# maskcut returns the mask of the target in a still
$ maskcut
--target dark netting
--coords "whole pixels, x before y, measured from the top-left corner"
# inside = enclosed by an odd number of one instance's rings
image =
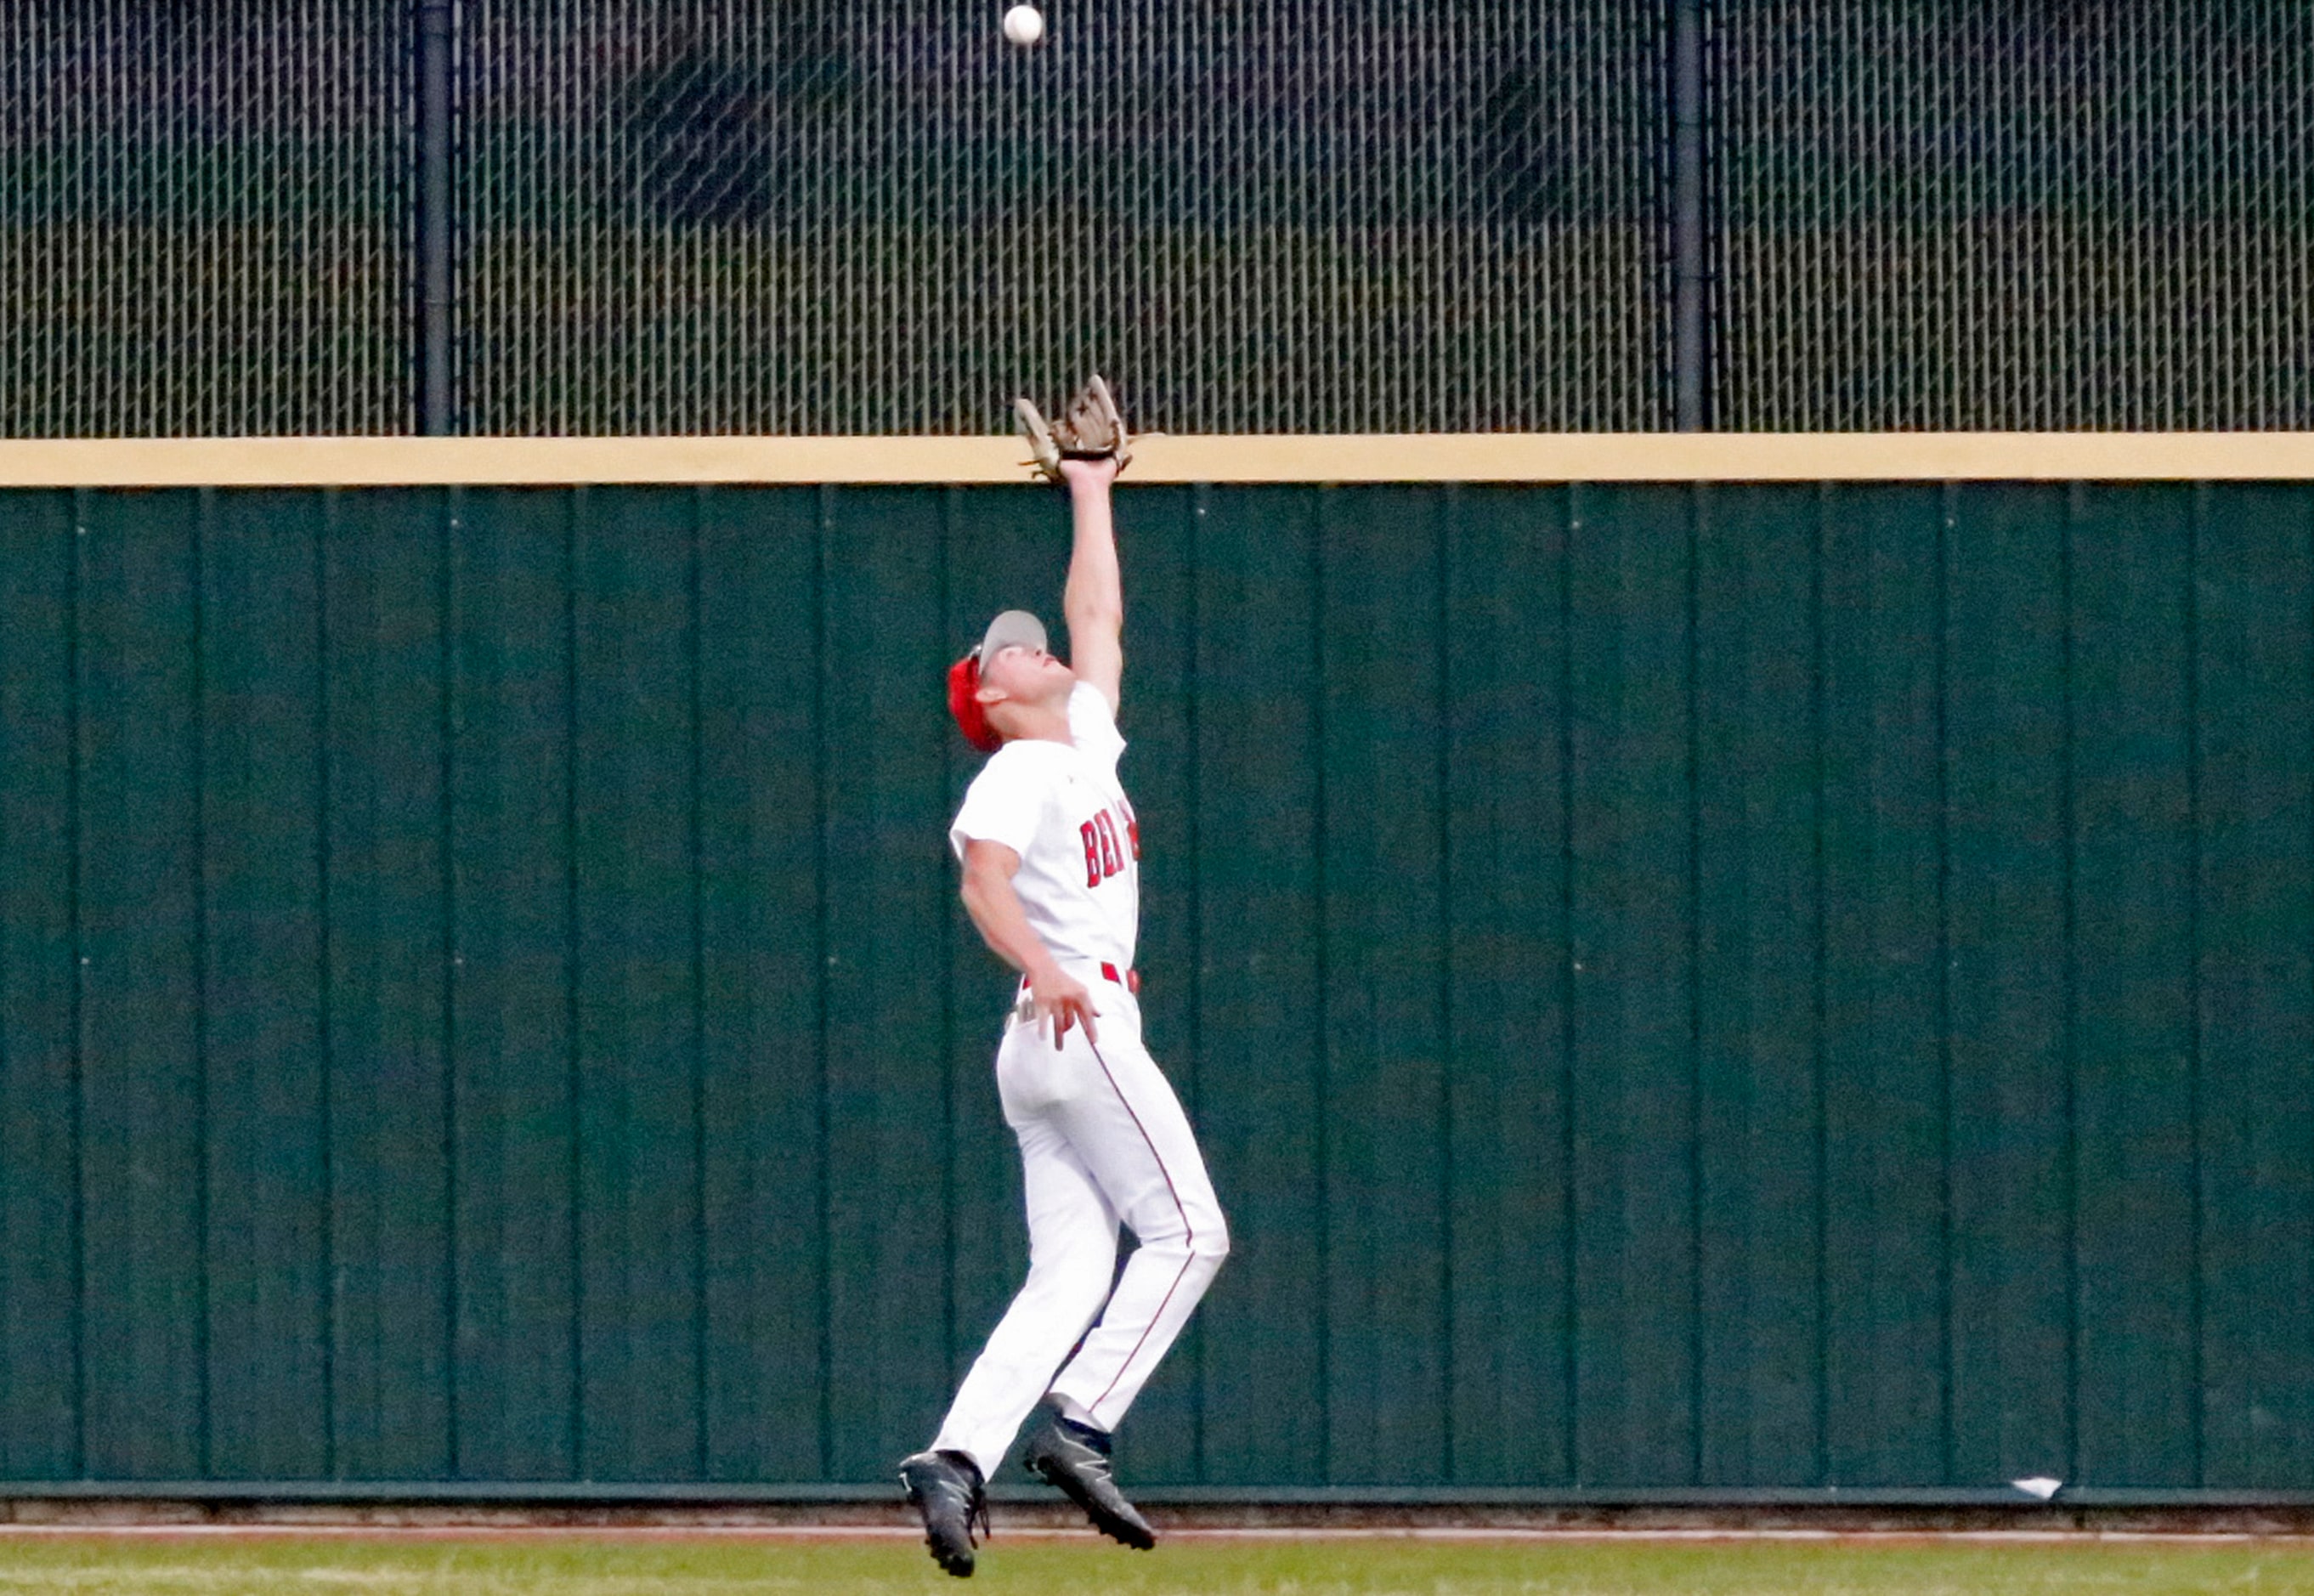
[[[1192,432],[1644,428],[1666,424],[1667,291],[1660,217],[1665,6],[1661,0],[1373,0],[1317,7],[1300,0],[1054,0],[1046,44],[1022,52],[999,37],[999,0],[482,0],[461,22],[464,170],[459,341],[465,428],[484,433],[951,433],[1000,429],[1016,392],[1055,396],[1090,368],[1108,373],[1138,422]]]
[[[407,206],[411,123],[409,55],[402,7],[378,0],[266,0],[197,5],[140,0],[23,0],[0,16],[0,436],[406,432],[412,423]]]
[[[1743,429],[2301,428],[2314,426],[2314,13],[2305,0],[1714,0],[1712,58],[1718,217],[1714,426]]]

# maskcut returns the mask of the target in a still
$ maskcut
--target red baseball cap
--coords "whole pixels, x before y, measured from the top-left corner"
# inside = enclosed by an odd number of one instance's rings
[[[984,706],[976,697],[979,680],[977,651],[957,661],[948,673],[948,700],[949,710],[967,743],[984,752],[993,752],[1001,745],[1001,738],[987,723]]]
[[[1005,648],[1018,646],[1041,650],[1048,646],[1047,633],[1041,621],[1027,611],[1009,610],[999,614],[991,622],[979,646],[952,666],[947,677],[949,711],[968,744],[984,752],[993,752],[1002,745],[1002,737],[987,722],[985,705],[977,699],[981,664]]]

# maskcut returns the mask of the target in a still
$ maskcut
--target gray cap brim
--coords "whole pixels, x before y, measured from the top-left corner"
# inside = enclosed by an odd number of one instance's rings
[[[1018,646],[1041,651],[1049,647],[1046,627],[1035,614],[1020,610],[1008,610],[998,614],[990,623],[976,653],[982,672],[999,651],[1005,648]]]

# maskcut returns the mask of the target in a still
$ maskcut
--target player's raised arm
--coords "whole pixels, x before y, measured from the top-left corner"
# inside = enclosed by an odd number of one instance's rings
[[[1063,604],[1070,639],[1070,666],[1079,681],[1092,684],[1107,698],[1113,712],[1120,703],[1123,606],[1120,570],[1111,511],[1111,485],[1118,470],[1115,460],[1065,460],[1059,468],[1070,491],[1073,525],[1073,544]]]

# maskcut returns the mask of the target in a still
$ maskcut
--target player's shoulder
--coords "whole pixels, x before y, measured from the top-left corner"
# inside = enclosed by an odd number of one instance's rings
[[[1073,691],[1068,705],[1068,719],[1073,740],[1080,749],[1100,755],[1112,763],[1125,743],[1117,722],[1115,708],[1102,689],[1081,681]]]
[[[1114,724],[1118,709],[1100,688],[1089,682],[1080,681],[1073,687],[1067,708],[1073,724],[1082,717]]]

